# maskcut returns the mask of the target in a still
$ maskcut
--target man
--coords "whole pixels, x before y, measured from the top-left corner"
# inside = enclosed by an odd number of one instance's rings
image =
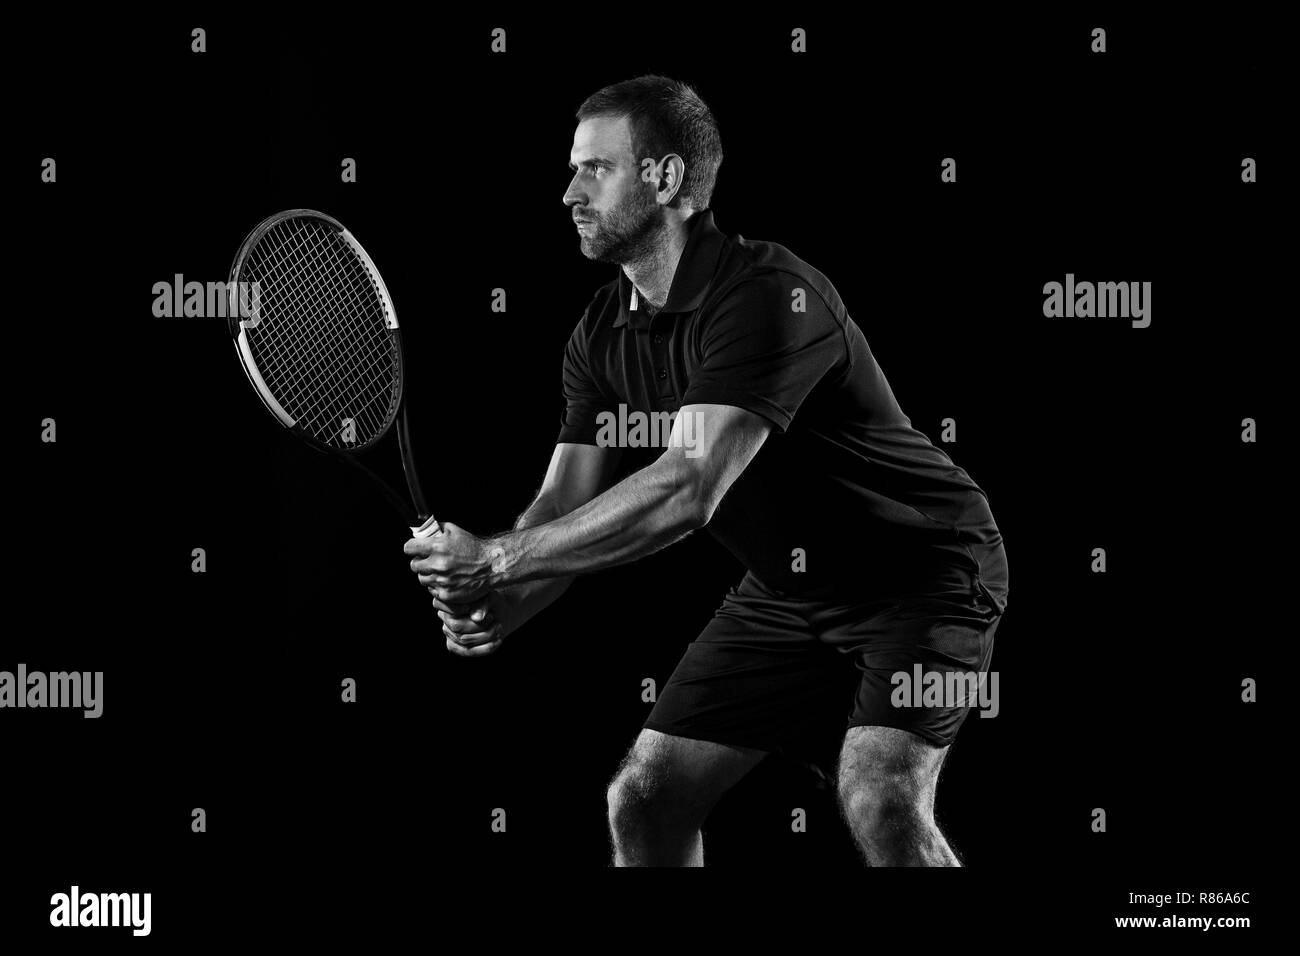
[[[970,697],[933,706],[894,706],[895,674],[985,674],[1008,589],[1005,553],[984,492],[904,417],[861,332],[827,278],[779,245],[725,236],[708,208],[723,150],[711,111],[690,87],[660,76],[645,76],[600,90],[581,105],[570,160],[573,178],[565,195],[585,256],[622,267],[617,279],[598,291],[568,342],[563,371],[566,412],[544,485],[512,532],[482,540],[447,522],[439,535],[406,542],[412,569],[433,594],[450,652],[469,658],[493,653],[510,633],[560,595],[575,575],[637,560],[705,525],[749,570],[675,669],[608,792],[615,865],[703,865],[701,825],[719,797],[770,752],[801,759],[830,720],[839,746],[837,790],[843,814],[870,865],[961,865],[934,821],[933,803],[940,766],[969,708]],[[667,447],[647,466],[614,483],[619,451],[602,428],[622,405],[624,414],[677,412]]]

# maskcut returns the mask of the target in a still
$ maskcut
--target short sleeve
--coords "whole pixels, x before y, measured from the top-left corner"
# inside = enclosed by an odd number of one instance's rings
[[[563,361],[562,384],[565,407],[561,416],[561,428],[556,442],[597,445],[597,416],[606,404],[590,370],[589,353],[588,309],[576,326],[567,344]]]
[[[812,389],[830,372],[843,369],[849,358],[844,332],[839,322],[820,296],[805,286],[805,311],[794,311],[794,291],[801,286],[799,280],[784,273],[772,273],[745,280],[728,292],[701,328],[701,361],[682,399],[682,404],[720,404],[745,408],[771,421],[783,433]]]

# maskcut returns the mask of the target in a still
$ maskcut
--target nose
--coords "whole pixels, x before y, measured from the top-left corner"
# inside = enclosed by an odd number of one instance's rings
[[[578,175],[575,173],[574,177],[564,195],[563,200],[564,204],[571,208],[575,206],[587,204],[588,198],[584,191],[578,187]]]

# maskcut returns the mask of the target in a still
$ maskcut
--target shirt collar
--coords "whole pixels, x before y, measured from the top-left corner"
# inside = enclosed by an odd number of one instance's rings
[[[668,297],[660,313],[691,312],[699,307],[716,269],[719,256],[726,236],[715,227],[712,209],[706,209],[693,215],[687,222],[688,238],[674,275]],[[630,317],[634,328],[645,328],[649,321],[643,308],[633,311],[629,308],[635,287],[620,268],[619,277],[620,311],[613,324],[615,328],[628,324]],[[643,300],[637,292],[638,304]]]

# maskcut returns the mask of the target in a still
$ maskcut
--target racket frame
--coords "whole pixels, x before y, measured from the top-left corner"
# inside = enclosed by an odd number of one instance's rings
[[[231,267],[227,289],[228,327],[245,374],[264,406],[280,424],[306,445],[356,470],[374,482],[391,506],[401,514],[414,534],[422,537],[440,533],[437,523],[431,521],[414,459],[405,399],[406,369],[401,332],[396,310],[381,274],[360,242],[334,217],[312,209],[298,208],[283,211],[268,217],[251,230],[242,243]],[[385,313],[385,324],[393,338],[398,380],[397,413],[388,425],[363,446],[351,452],[338,449],[318,440],[299,425],[277,400],[258,371],[248,338],[246,322],[255,316],[245,316],[239,300],[240,273],[248,256],[269,230],[280,223],[297,218],[313,218],[332,227],[357,255],[374,283]],[[409,500],[405,499],[388,483],[354,457],[370,448],[395,428]]]

